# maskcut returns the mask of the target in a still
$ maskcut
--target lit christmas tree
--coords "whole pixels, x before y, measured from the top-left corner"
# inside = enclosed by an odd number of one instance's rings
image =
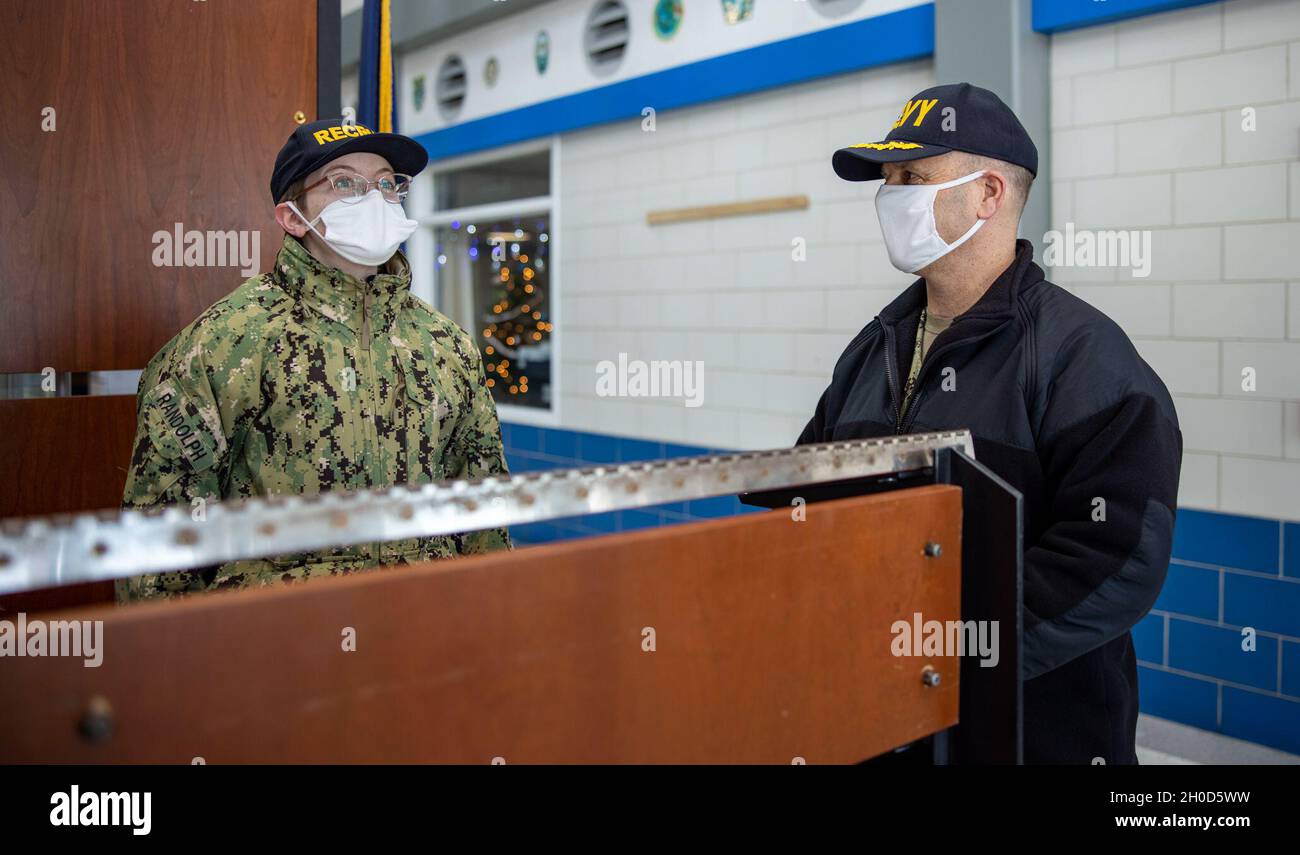
[[[507,247],[504,241],[494,241],[493,265],[497,272],[493,302],[484,318],[484,355],[489,387],[506,389],[511,396],[526,394],[529,390],[526,368],[529,349],[541,346],[553,329],[553,325],[544,319],[542,308],[546,296],[536,280],[539,272],[545,269],[541,257],[530,261],[530,255],[520,253],[518,242]]]

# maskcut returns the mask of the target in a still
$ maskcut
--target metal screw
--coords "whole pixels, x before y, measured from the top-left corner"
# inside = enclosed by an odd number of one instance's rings
[[[922,682],[925,687],[937,687],[941,681],[941,675],[930,666],[926,666],[923,670],[922,675]]]
[[[940,544],[936,542],[928,542],[924,548],[924,553],[927,557],[934,558],[940,557],[942,553],[942,548]]]
[[[104,696],[95,696],[90,699],[79,723],[79,730],[83,738],[90,742],[95,743],[106,741],[111,735],[114,725],[112,706]]]

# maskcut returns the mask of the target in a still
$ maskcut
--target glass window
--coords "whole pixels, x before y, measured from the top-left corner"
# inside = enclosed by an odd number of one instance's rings
[[[546,196],[550,194],[550,151],[544,150],[522,155],[437,173],[435,180],[435,210],[444,211],[517,199]]]
[[[469,222],[456,221],[435,228],[437,307],[475,337],[482,352],[489,385],[498,403],[547,410],[551,405],[552,335],[550,288],[549,215],[526,217],[498,217]]]

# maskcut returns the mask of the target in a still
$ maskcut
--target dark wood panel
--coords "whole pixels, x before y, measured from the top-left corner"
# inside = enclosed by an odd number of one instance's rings
[[[135,396],[126,395],[0,400],[0,468],[5,482],[0,494],[0,518],[120,507],[135,431]]]
[[[0,518],[120,508],[135,431],[135,397],[129,395],[0,400]],[[20,611],[30,613],[113,601],[112,582],[79,585],[0,596],[0,620]]]
[[[114,599],[114,585],[112,581],[86,583],[10,594],[0,595],[0,620],[15,621],[18,614],[32,615],[49,611],[112,603]]]
[[[236,267],[155,267],[153,235],[181,222],[187,230],[259,230],[263,270],[270,264],[282,235],[272,218],[268,186],[275,155],[294,126],[294,111],[316,117],[316,0],[229,3],[156,0],[7,0],[0,4],[0,30],[6,37],[0,56],[0,111],[8,118],[0,146],[0,292],[7,310],[0,314],[0,372],[33,372],[49,366],[60,372],[142,368],[161,345],[245,277]],[[55,109],[56,131],[42,131],[42,110]]]
[[[268,589],[208,595],[181,602],[60,613],[61,618],[103,619],[103,665],[89,669],[77,658],[7,660],[0,701],[9,718],[0,732],[0,761],[93,762],[372,762],[683,762],[842,763],[862,760],[956,724],[960,689],[956,656],[893,656],[891,626],[920,612],[926,620],[956,620],[960,613],[960,490],[944,485],[812,505],[802,523],[781,510]],[[78,735],[78,724],[93,701],[111,710],[111,737],[91,743]],[[921,674],[927,664],[943,675],[939,686],[924,687]],[[355,629],[356,652],[342,651],[342,632]],[[642,649],[645,627],[655,628],[655,651]],[[941,558],[923,556],[930,540],[944,545]]]

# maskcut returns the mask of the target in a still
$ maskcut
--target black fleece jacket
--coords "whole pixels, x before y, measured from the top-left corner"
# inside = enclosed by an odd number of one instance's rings
[[[924,279],[916,281],[853,339],[835,369],[799,444],[969,427],[978,459],[1024,494],[1025,527],[1023,664],[1026,762],[1055,763],[1136,763],[1134,740],[1138,707],[1136,664],[1130,629],[1149,611],[1163,584],[1171,548],[1182,441],[1173,404],[1164,385],[1113,320],[1044,278],[1027,241],[1018,241],[1016,259],[978,302],[934,340],[922,365],[911,407],[900,418],[901,384],[908,370],[919,314],[927,299]]]

